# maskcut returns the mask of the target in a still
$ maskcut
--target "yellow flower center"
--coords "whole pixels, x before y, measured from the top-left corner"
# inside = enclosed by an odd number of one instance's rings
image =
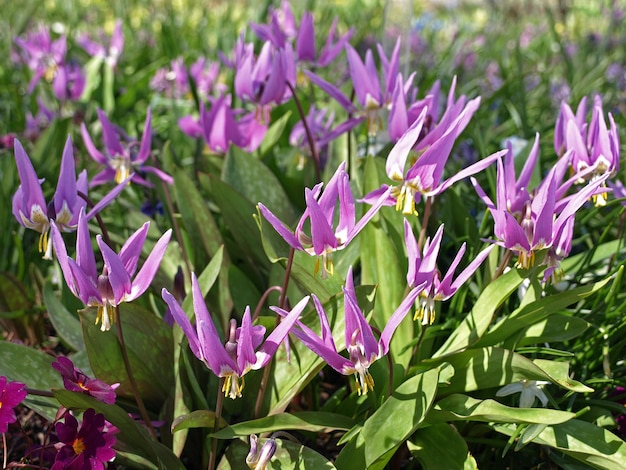
[[[82,438],[78,438],[76,439],[75,439],[72,445],[75,455],[79,455],[83,453],[86,448],[86,446]]]

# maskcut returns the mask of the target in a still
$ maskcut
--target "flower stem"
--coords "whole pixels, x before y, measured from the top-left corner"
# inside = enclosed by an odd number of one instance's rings
[[[286,83],[290,90],[299,113],[304,127],[313,160],[315,170],[315,174],[316,182],[321,182],[321,170],[319,158],[317,151],[303,108],[294,88],[290,82],[286,80]]]
[[[264,293],[257,304],[257,305],[252,316],[252,323],[259,316],[260,312],[260,311],[268,297],[272,292],[277,291],[282,293],[282,288],[279,286],[273,286],[269,288],[264,292]]]
[[[123,335],[122,324],[119,306],[115,306],[115,311],[117,319],[116,323],[117,327],[118,339],[127,376],[129,380],[130,386],[141,415],[152,437],[157,441],[157,434],[151,422],[149,415],[138,390],[137,384],[133,375]]]
[[[254,411],[254,418],[258,418],[266,390],[269,379],[273,357],[272,357],[265,367],[262,379],[260,385],[260,389],[257,398]],[[279,300],[278,307],[282,309],[285,307],[287,290],[295,254],[295,249],[291,247],[289,254],[286,267],[285,275]],[[279,320],[277,317],[277,323]]]
[[[213,433],[217,433],[219,431],[223,404],[224,394],[222,391],[225,381],[225,377],[220,377],[218,394],[217,395],[215,411],[215,418],[213,430]],[[218,438],[212,437],[211,451],[210,455],[209,460],[208,470],[214,470],[216,465],[217,455],[217,450]]]
[[[95,217],[102,232],[102,236],[107,246],[112,247],[112,243],[105,225],[99,213],[96,213]],[[77,191],[77,195],[87,202],[87,204],[91,209],[95,206],[94,202],[90,199],[88,195],[80,191]]]

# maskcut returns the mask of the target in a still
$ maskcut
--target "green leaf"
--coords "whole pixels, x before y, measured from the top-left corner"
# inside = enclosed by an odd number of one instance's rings
[[[2,272],[0,275],[0,312],[19,312],[23,313],[32,309],[33,307],[33,302],[27,293],[24,285],[11,273]]]
[[[95,55],[85,63],[84,69],[86,78],[85,85],[80,101],[86,103],[90,102],[92,93],[99,87],[101,79],[101,68],[103,61],[103,57]]]
[[[556,424],[565,422],[575,417],[575,413],[542,408],[517,408],[509,407],[491,399],[481,400],[460,394],[453,394],[438,401],[432,408],[427,417],[427,422],[433,424],[455,421],[472,421],[514,423],[550,424]]]
[[[278,179],[266,165],[252,155],[232,145],[230,150],[225,159],[222,174],[222,180],[245,197],[249,201],[255,205],[260,202],[270,209],[277,217],[288,225],[295,221],[296,215],[287,196]]]
[[[436,394],[439,370],[432,369],[412,377],[400,385],[372,416],[366,420],[361,431],[340,453],[336,462],[337,468],[343,469],[370,468],[373,464],[384,465],[393,455],[393,451],[412,435],[422,422],[431,406]]]
[[[559,374],[554,376],[526,357],[506,349],[489,347],[480,349],[472,349],[455,354],[446,358],[449,367],[443,369],[440,378],[442,382],[440,389],[440,393],[445,395],[497,387],[525,379],[530,380],[545,380],[557,383],[564,388],[572,391],[584,393],[594,390],[562,374],[562,366],[559,366]],[[537,362],[545,367],[545,363],[556,364],[551,361]]]
[[[248,263],[249,269],[257,270],[259,266],[268,269],[270,264],[262,246],[260,233],[254,218],[256,211],[256,206],[233,188],[216,177],[210,175],[209,180],[211,195],[221,212],[225,224],[237,245],[237,257],[245,259]]]
[[[191,428],[213,428],[215,424],[215,412],[206,410],[197,410],[185,415],[177,416],[173,421],[171,427],[172,433]],[[220,427],[228,426],[228,423],[222,418],[220,422]]]
[[[53,361],[53,357],[40,351],[18,344],[0,340],[0,376],[6,376],[9,381],[17,381],[25,384],[29,388],[47,391],[52,387],[63,387],[60,374],[50,366]],[[59,407],[58,401],[52,398],[33,395],[28,395],[24,401],[24,404],[52,422]]]
[[[589,328],[590,324],[581,318],[569,315],[556,314],[550,316],[544,320],[536,323],[521,332],[522,336],[516,344],[521,347],[526,345],[539,344],[554,342],[561,342],[575,338],[582,334],[585,330]]]
[[[169,396],[174,385],[173,364],[173,350],[172,329],[153,313],[135,304],[123,303],[119,305],[124,338],[131,367],[140,394],[148,406],[158,410]],[[116,394],[133,399],[123,360],[120,345],[113,325],[112,330],[103,332],[95,324],[96,308],[86,308],[80,315],[87,352],[91,367],[97,378],[108,383],[121,383]]]
[[[246,436],[268,432],[284,430],[296,430],[327,433],[336,430],[348,430],[356,423],[350,418],[339,414],[315,411],[315,412],[282,413],[259,419],[238,423],[221,430],[212,435],[220,439],[231,439],[238,436]]]
[[[196,188],[195,183],[181,170],[176,170],[174,174],[174,191],[176,195],[177,202],[190,242],[189,246],[193,247],[194,257],[194,265],[198,267],[208,264],[208,257],[213,257],[224,244],[220,231],[200,192]],[[229,257],[225,254],[223,263],[219,278],[219,286],[218,297],[220,313],[225,316],[230,315],[233,303],[228,288],[228,266],[230,262]],[[201,247],[205,248],[203,253]]]
[[[167,447],[151,438],[145,427],[130,417],[127,411],[119,406],[106,404],[88,395],[62,389],[54,390],[54,394],[61,404],[67,408],[83,410],[93,408],[96,412],[104,414],[107,420],[120,430],[116,436],[117,442],[115,447],[129,454],[136,454],[148,460],[161,468],[185,470],[182,463]]]
[[[561,451],[573,458],[593,468],[612,470],[622,470],[626,461],[626,443],[621,439],[611,432],[595,425],[578,419],[574,419],[567,422],[546,427],[533,441],[538,444],[552,447]],[[513,425],[503,425],[493,425],[494,430],[510,436],[515,430]]]
[[[464,439],[457,431],[454,427],[445,423],[444,423],[418,429],[413,436],[407,443],[409,451],[418,459],[424,468],[429,469],[434,469],[438,468],[452,470],[477,469],[476,463],[469,451],[466,443]]]
[[[286,126],[291,115],[291,111],[287,111],[277,120],[270,126],[267,132],[264,137],[259,149],[261,155],[263,156],[267,154],[274,146],[278,141],[283,133]]]
[[[512,269],[488,285],[481,294],[471,311],[468,315],[449,337],[442,347],[432,357],[440,357],[465,348],[479,341],[489,326],[496,311],[501,304],[516,290],[528,274],[526,270]]]
[[[44,287],[43,292],[44,301],[49,313],[50,320],[61,339],[71,348],[75,351],[85,350],[85,346],[80,322],[76,316],[72,315],[58,299],[53,290],[51,283],[47,282]]]
[[[498,344],[515,333],[539,321],[543,320],[549,315],[556,312],[593,294],[603,287],[610,279],[610,277],[599,282],[583,286],[536,300],[519,308],[501,320],[486,334],[481,339],[477,344],[481,346],[488,346]]]
[[[276,439],[276,450],[267,468],[270,469],[291,470],[318,469],[322,470],[326,469],[330,470],[336,467],[324,457],[311,449],[296,443],[285,440]],[[227,448],[223,457],[216,468],[219,470],[239,470],[246,467],[246,458],[250,449],[249,444],[241,440],[236,440]],[[266,439],[259,439],[258,446],[262,446],[266,441]]]

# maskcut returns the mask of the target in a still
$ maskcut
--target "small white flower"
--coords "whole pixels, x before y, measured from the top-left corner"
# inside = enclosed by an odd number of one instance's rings
[[[525,379],[518,382],[506,385],[496,392],[496,396],[500,397],[509,395],[515,393],[521,392],[519,408],[531,408],[535,402],[535,398],[539,399],[544,407],[548,404],[548,399],[541,386],[551,383],[547,381],[543,381],[527,380]]]

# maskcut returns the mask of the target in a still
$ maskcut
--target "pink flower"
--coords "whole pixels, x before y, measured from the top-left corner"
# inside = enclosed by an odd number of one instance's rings
[[[0,376],[0,433],[5,433],[8,429],[8,424],[16,421],[16,417],[14,409],[26,396],[27,392],[25,388],[25,384],[17,382],[7,382],[7,378],[4,376]]]

